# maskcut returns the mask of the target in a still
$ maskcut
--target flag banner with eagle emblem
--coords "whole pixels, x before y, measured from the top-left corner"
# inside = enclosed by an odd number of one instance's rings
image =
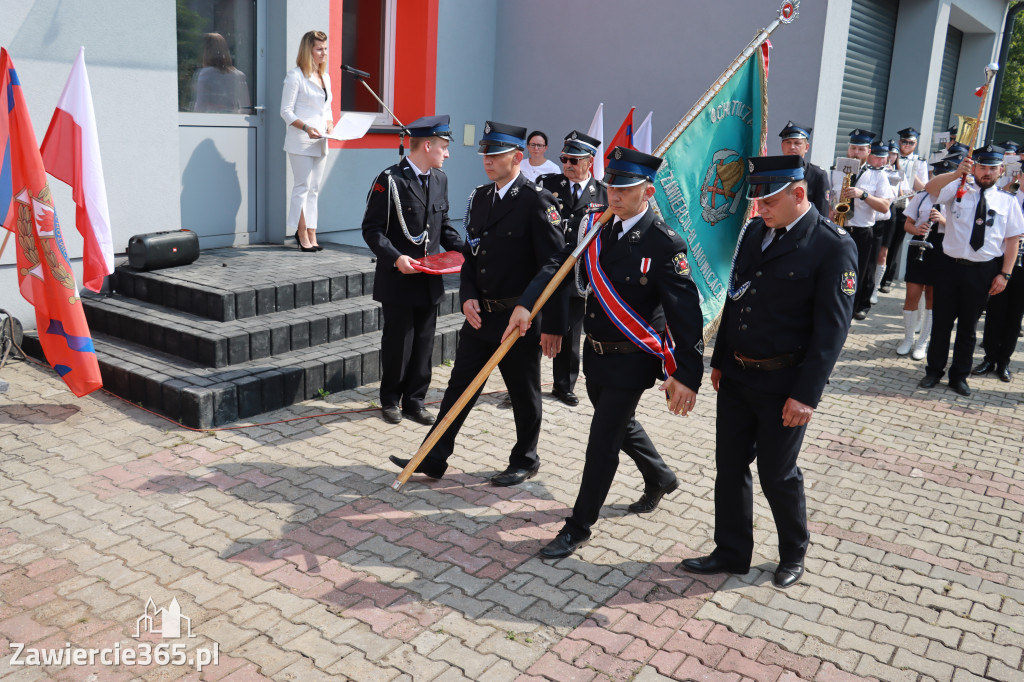
[[[749,157],[762,154],[766,144],[767,91],[767,40],[758,49],[754,49],[729,78],[718,80],[715,85],[662,142],[655,154],[663,157],[664,162],[655,180],[655,199],[661,217],[687,241],[690,272],[701,296],[705,341],[714,333],[726,298],[732,258],[740,231],[749,215],[745,181]]]
[[[74,393],[80,397],[102,387],[98,362],[73,273],[62,237],[35,134],[16,72],[7,50],[0,47],[0,190],[0,212],[4,227],[16,237],[18,282],[22,296],[34,307],[39,340],[48,361]]]

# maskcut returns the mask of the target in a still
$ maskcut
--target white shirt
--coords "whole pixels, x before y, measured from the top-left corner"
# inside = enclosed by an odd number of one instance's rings
[[[411,157],[405,157],[410,167],[418,177],[424,175],[429,175],[429,172],[425,173],[419,169],[416,165],[412,160]]]
[[[926,191],[919,191],[916,196],[911,199],[904,213],[905,217],[911,219],[915,225],[919,226],[930,222],[929,218],[932,207],[935,206],[943,216],[947,215],[946,207],[942,204],[937,203],[937,200],[929,195]],[[941,234],[945,232],[945,226],[941,223],[937,225],[937,232]],[[903,225],[899,225],[896,229],[903,229]]]
[[[970,239],[973,229],[979,194],[978,187],[970,188],[958,203],[955,198],[960,182],[955,181],[943,187],[936,202],[948,205],[946,233],[943,243],[943,251],[947,256],[978,262],[984,262],[1004,255],[1004,239],[1024,234],[1024,215],[1015,196],[994,187],[985,190],[985,197],[989,210],[996,212],[991,216],[994,224],[986,227],[984,243],[977,252],[970,245]]]
[[[513,178],[500,189],[497,189],[496,184],[495,186],[498,197],[498,199],[503,199],[506,194],[510,188],[514,185],[519,175]]]
[[[865,166],[855,186],[859,189],[866,191],[874,197],[892,200],[895,194],[886,174],[883,170]],[[846,222],[847,227],[871,227],[885,215],[872,209],[865,201],[858,197],[853,200],[853,212]],[[834,187],[834,191],[838,193],[841,189],[841,185]]]
[[[545,159],[544,163],[538,166],[532,166],[529,160],[525,159],[520,165],[520,170],[529,182],[534,183],[540,175],[561,172],[561,167],[549,160]]]
[[[908,185],[911,192],[916,191],[913,186],[913,178],[920,180],[922,184],[928,183],[928,164],[915,153],[905,157],[900,157],[899,161]],[[907,166],[913,165],[912,169]]]

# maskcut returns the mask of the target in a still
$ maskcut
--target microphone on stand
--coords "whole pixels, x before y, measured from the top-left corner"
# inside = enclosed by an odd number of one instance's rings
[[[371,76],[368,72],[354,68],[354,67],[342,64],[341,67],[342,70],[347,72],[358,78],[368,78]]]

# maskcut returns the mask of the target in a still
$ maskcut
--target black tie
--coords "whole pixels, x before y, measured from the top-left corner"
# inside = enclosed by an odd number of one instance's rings
[[[418,176],[425,195],[428,193],[429,179],[429,174],[423,174]]]
[[[776,243],[781,239],[786,230],[784,229],[777,229],[769,227],[766,224],[765,229],[772,232],[771,240],[768,244],[761,252],[765,253]]]
[[[580,185],[574,182],[573,187],[573,201],[574,205],[579,202],[580,192]]]
[[[612,232],[612,241],[615,242],[620,238],[624,231],[624,224],[620,221],[616,220],[613,225]]]
[[[985,229],[989,221],[987,202],[985,196],[984,191],[980,191],[970,240],[970,246],[975,251],[981,249],[985,241]]]

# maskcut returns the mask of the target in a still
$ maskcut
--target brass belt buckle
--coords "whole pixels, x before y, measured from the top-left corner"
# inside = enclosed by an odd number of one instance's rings
[[[595,353],[599,355],[604,355],[604,350],[602,346],[601,342],[591,339],[591,343]]]
[[[741,368],[745,369],[747,368],[745,363],[743,359],[739,354],[734,352],[734,358]]]
[[[483,299],[483,308],[485,312],[493,312],[492,308],[491,307],[491,302],[487,299]]]

